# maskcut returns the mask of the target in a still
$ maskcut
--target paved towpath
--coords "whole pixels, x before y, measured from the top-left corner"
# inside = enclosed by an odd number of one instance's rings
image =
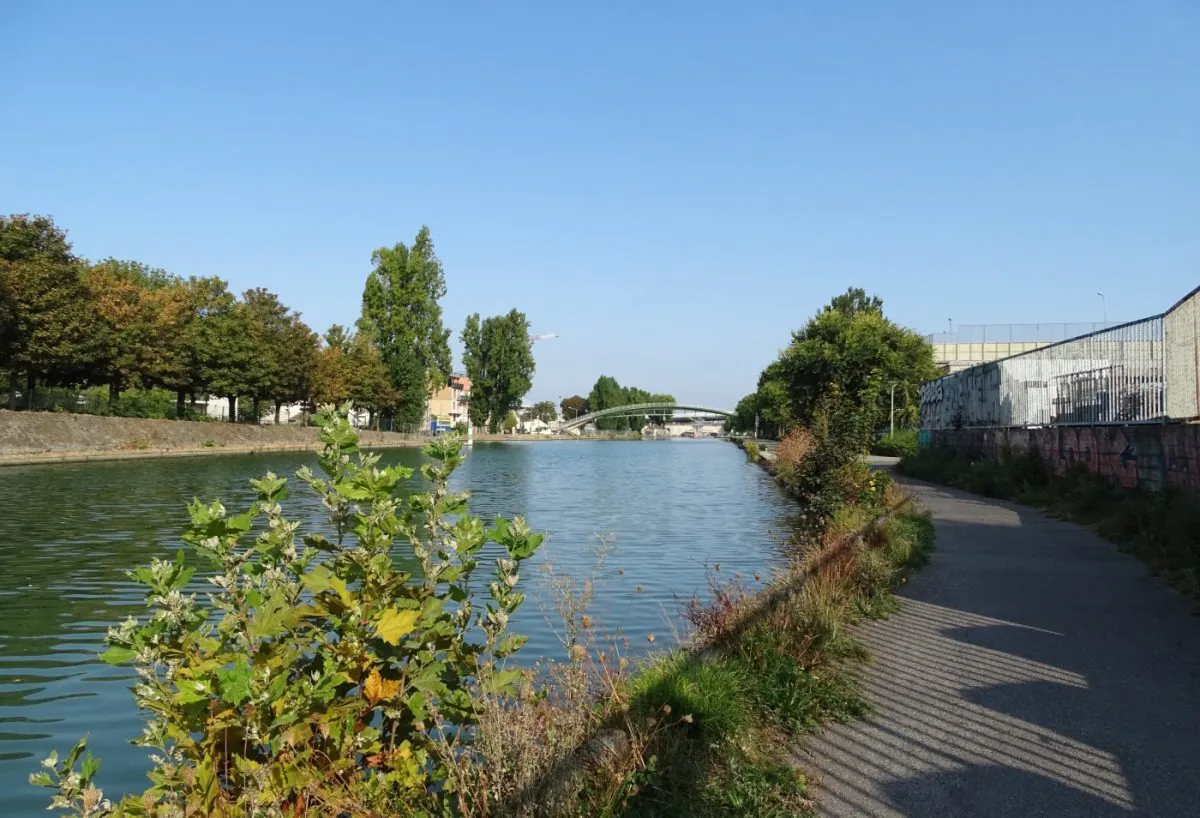
[[[1200,816],[1200,623],[1195,606],[1148,575],[1142,565],[1084,528],[1050,519],[1028,508],[914,482],[913,488],[935,519],[938,546],[931,563],[904,588],[901,613],[862,629],[874,658],[864,674],[874,713],[857,723],[835,726],[806,745],[798,755],[803,768],[817,778],[816,799],[822,816],[1015,816],[1111,816],[1135,813],[1156,816]]]

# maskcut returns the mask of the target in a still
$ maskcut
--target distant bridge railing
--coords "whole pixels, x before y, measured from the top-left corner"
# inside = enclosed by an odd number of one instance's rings
[[[672,414],[677,410],[682,410],[733,417],[735,411],[691,404],[644,403],[642,404],[632,404],[608,408],[582,415],[562,423],[559,428],[564,431],[584,426],[600,418],[617,416],[660,415]]]

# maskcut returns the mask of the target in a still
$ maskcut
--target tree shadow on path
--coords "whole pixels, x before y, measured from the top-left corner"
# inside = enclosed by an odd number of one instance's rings
[[[1190,603],[1149,577],[1142,565],[1083,528],[1049,519],[1029,509],[940,488],[921,486],[915,488],[934,515],[938,539],[933,563],[906,588],[902,612],[862,630],[875,658],[863,676],[876,712],[858,723],[834,727],[804,749],[800,763],[821,778],[818,800],[822,814],[834,816],[1103,816],[1140,812],[1153,815],[1192,815],[1200,811],[1200,742],[1200,621],[1189,615]]]

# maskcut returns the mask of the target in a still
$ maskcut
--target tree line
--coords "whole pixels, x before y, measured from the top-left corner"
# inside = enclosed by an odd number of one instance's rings
[[[573,395],[561,401],[562,418],[568,421],[592,412],[636,404],[655,403],[676,404],[675,396],[662,393],[653,393],[637,387],[622,387],[613,376],[600,375],[588,396]],[[669,420],[672,413],[604,417],[596,420],[598,430],[615,432],[638,431],[647,423],[662,424]]]
[[[888,427],[893,395],[895,402],[895,421],[898,428],[915,426],[919,416],[919,385],[937,375],[931,348],[923,336],[884,317],[882,299],[852,287],[825,306],[799,330],[793,332],[791,343],[761,372],[756,390],[740,400],[730,426],[736,432],[757,433],[762,437],[782,438],[792,429],[810,426],[820,410],[858,412],[872,428]]]
[[[277,422],[282,405],[338,403],[349,400],[369,412],[373,426],[385,417],[393,427],[415,427],[424,417],[430,394],[447,384],[451,372],[450,333],[443,325],[440,300],[446,293],[445,276],[428,228],[422,227],[413,241],[375,250],[363,290],[361,313],[351,329],[335,324],[320,336],[274,293],[257,287],[236,295],[225,280],[214,276],[182,277],[142,263],[108,258],[94,263],[75,255],[65,231],[46,215],[0,215],[0,373],[9,373],[9,408],[33,408],[35,390],[50,387],[107,387],[112,406],[126,390],[167,390],[175,395],[174,417],[187,418],[199,396],[227,398],[230,418],[256,421],[273,406]],[[471,405],[471,417],[487,419],[504,403],[518,406],[531,381],[533,362],[524,315],[516,312],[482,321],[472,317],[487,336],[468,351],[467,372],[480,377],[482,406]],[[464,344],[476,340],[465,330]]]

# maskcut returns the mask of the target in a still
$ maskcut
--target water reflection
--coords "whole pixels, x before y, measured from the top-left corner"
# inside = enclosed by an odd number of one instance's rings
[[[254,496],[246,480],[269,470],[290,476],[313,456],[281,454],[6,468],[0,471],[6,510],[0,519],[0,773],[4,815],[44,814],[45,798],[26,783],[28,774],[51,748],[65,749],[84,733],[104,763],[101,782],[111,794],[144,788],[145,754],[127,743],[142,725],[128,690],[131,674],[96,661],[108,626],[145,610],[141,594],[124,574],[129,568],[176,552],[188,500],[220,497],[229,509],[246,505]],[[537,442],[478,444],[454,479],[455,488],[472,490],[472,511],[486,518],[523,513],[533,528],[549,532],[547,545],[524,575],[531,584],[528,601],[513,626],[530,637],[524,660],[562,652],[551,625],[554,606],[539,565],[552,559],[555,571],[582,579],[594,570],[596,533],[611,538],[612,550],[600,573],[592,610],[597,622],[630,635],[635,650],[646,650],[645,633],[669,634],[679,600],[706,589],[706,563],[751,574],[767,569],[776,555],[771,529],[780,530],[791,505],[763,472],[748,466],[734,447],[716,442]],[[324,519],[320,504],[295,480],[286,505],[289,515],[314,523]],[[416,450],[391,450],[384,461],[417,467],[422,457]]]

